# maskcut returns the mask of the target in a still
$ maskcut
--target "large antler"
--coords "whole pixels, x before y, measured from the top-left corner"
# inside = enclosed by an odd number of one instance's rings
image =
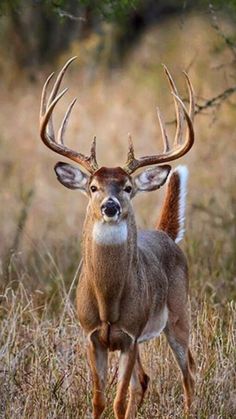
[[[176,118],[177,124],[175,137],[172,150],[170,147],[169,141],[164,123],[162,121],[159,109],[157,107],[157,113],[159,121],[164,147],[163,153],[152,156],[147,156],[136,159],[134,155],[134,149],[131,137],[129,135],[129,149],[126,163],[123,169],[130,174],[142,167],[145,166],[172,161],[181,157],[187,153],[191,148],[194,142],[193,117],[194,119],[194,105],[195,107],[193,88],[188,76],[185,72],[184,74],[186,79],[189,95],[189,99],[190,107],[188,112],[184,104],[178,94],[178,92],[174,82],[166,66],[163,67],[171,87],[171,91],[173,95],[174,99],[176,114]],[[182,143],[183,131],[183,120],[185,116],[188,130],[185,140]]]
[[[48,100],[46,99],[48,86],[50,81],[55,73],[50,74],[43,87],[41,100],[40,115],[40,132],[41,138],[45,145],[55,152],[64,156],[78,163],[91,173],[93,173],[99,168],[96,159],[96,138],[92,141],[90,156],[86,156],[82,154],[70,149],[64,145],[64,137],[66,128],[73,107],[76,101],[76,98],[72,101],[67,110],[63,119],[57,135],[57,140],[55,137],[52,119],[52,113],[57,103],[67,91],[67,88],[60,93],[58,93],[64,75],[68,67],[77,57],[70,58],[59,73],[50,94]]]

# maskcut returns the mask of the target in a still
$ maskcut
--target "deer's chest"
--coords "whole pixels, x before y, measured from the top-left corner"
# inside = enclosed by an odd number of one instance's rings
[[[106,246],[119,245],[126,242],[127,241],[128,233],[127,224],[124,220],[118,223],[109,223],[102,221],[97,221],[94,225],[92,233],[92,237],[95,243]]]

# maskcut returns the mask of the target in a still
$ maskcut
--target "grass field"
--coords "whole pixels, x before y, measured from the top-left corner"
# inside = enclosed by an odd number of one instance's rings
[[[76,318],[74,295],[80,260],[81,230],[87,201],[78,192],[66,190],[57,182],[52,169],[58,158],[40,143],[38,132],[38,112],[41,87],[47,73],[38,75],[38,81],[33,84],[20,79],[7,85],[1,80],[2,105],[0,115],[0,185],[1,191],[0,236],[0,300],[0,417],[5,419],[32,418],[91,418],[91,380],[85,357],[85,339]],[[180,161],[189,165],[190,175],[187,217],[187,233],[181,245],[189,260],[192,321],[191,345],[197,364],[196,394],[192,414],[194,418],[236,418],[235,331],[236,262],[236,124],[235,97],[226,103],[195,118],[196,143],[190,153]],[[68,97],[59,108],[56,123],[61,118],[68,99],[79,96],[79,104],[75,109],[68,132],[68,144],[85,153],[95,133],[98,139],[98,161],[105,165],[122,164],[126,156],[128,131],[132,134],[138,155],[153,153],[161,147],[155,109],[159,105],[166,120],[173,121],[173,106],[160,63],[164,62],[170,69],[184,98],[186,94],[181,69],[188,69],[199,102],[220,93],[235,81],[235,70],[226,67],[232,57],[208,21],[201,16],[191,16],[183,22],[173,19],[164,22],[145,33],[133,50],[123,68],[108,74],[99,68],[94,72],[85,61],[75,63],[64,83],[70,87]],[[138,418],[183,418],[180,374],[163,337],[143,345],[142,355],[146,369],[151,379],[148,393]],[[155,223],[162,200],[162,193],[154,193],[137,198],[134,204],[139,226],[151,228]],[[113,418],[112,403],[115,392],[117,373],[116,353],[111,355],[105,418]],[[67,55],[83,54],[76,43]],[[168,128],[172,134],[175,128],[171,123]],[[54,69],[49,65],[48,73]]]

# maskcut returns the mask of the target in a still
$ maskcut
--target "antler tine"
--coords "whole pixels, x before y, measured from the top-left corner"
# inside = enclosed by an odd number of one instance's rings
[[[77,56],[73,56],[75,57],[70,58],[65,64],[59,73],[57,77],[50,95],[48,101],[48,105],[50,105],[52,101],[53,101],[57,94],[64,76],[65,73],[70,64],[77,58]]]
[[[178,159],[187,153],[191,148],[194,142],[193,118],[194,114],[194,94],[192,85],[186,73],[185,73],[189,94],[190,107],[188,112],[183,102],[179,96],[174,81],[165,65],[164,69],[171,87],[172,93],[174,100],[176,112],[177,124],[175,138],[172,150],[170,147],[166,129],[161,117],[159,109],[157,107],[157,113],[159,121],[164,147],[163,153],[152,156],[146,156],[136,159],[134,156],[133,145],[130,153],[130,147],[129,149],[127,162],[123,168],[126,172],[130,174],[142,167],[150,165],[168,162]],[[184,142],[182,142],[183,126],[183,120],[184,116],[186,120],[188,130]]]
[[[49,84],[49,83],[54,75],[54,72],[50,74],[45,83],[43,87],[41,98],[40,111],[40,120],[43,117],[46,111],[47,107],[46,95],[47,93],[47,88]]]
[[[73,57],[67,61],[59,73],[54,84],[53,88],[51,92],[48,100],[47,107],[49,107],[52,102],[55,98],[58,92],[65,73],[68,67],[77,57]],[[54,138],[54,132],[53,121],[51,117],[48,122],[48,132],[50,136]]]
[[[189,114],[192,122],[194,121],[195,105],[194,91],[193,88],[192,84],[189,78],[187,73],[184,71],[183,73],[186,79],[189,96]]]
[[[167,134],[165,125],[163,121],[162,120],[159,108],[157,106],[157,117],[158,115],[159,124],[163,141],[164,147],[164,152],[168,152],[170,149],[169,140]]]
[[[130,133],[128,133],[128,148],[127,159],[124,168],[129,174],[129,167],[133,165],[136,160],[134,154],[134,148],[132,138]]]
[[[181,143],[183,131],[183,112],[181,107],[180,106],[174,95],[174,100],[176,115],[176,132],[174,140],[174,146]],[[179,96],[177,88],[169,71],[165,65],[163,65],[167,78],[172,89],[172,92],[176,94],[175,95]]]
[[[128,160],[133,160],[135,158],[134,155],[134,148],[131,134],[129,132],[128,134]]]
[[[96,136],[94,136],[91,146],[90,153],[90,161],[92,165],[96,168],[97,171],[98,167],[98,164],[96,158]]]
[[[57,142],[62,144],[63,146],[64,144],[64,136],[65,132],[69,119],[71,112],[74,106],[76,101],[77,101],[77,98],[74,98],[74,99],[70,104],[66,112],[61,124],[60,129],[59,127],[57,138]]]
[[[76,57],[74,57],[68,60],[59,73],[51,92],[48,101],[46,100],[48,85],[54,74],[53,72],[47,79],[43,87],[41,99],[40,114],[40,132],[41,138],[45,145],[54,151],[80,164],[91,173],[94,173],[98,168],[96,157],[95,140],[93,141],[91,149],[91,156],[86,156],[71,149],[70,149],[64,145],[64,136],[65,132],[71,112],[76,101],[76,98],[72,101],[67,110],[60,126],[57,137],[57,142],[55,139],[52,118],[53,111],[57,103],[67,91],[67,88],[60,93],[58,93],[63,77],[69,65],[74,61]]]
[[[188,128],[188,132],[186,136],[185,142],[179,147],[177,147],[177,157],[174,158],[178,158],[182,156],[188,152],[192,146],[194,142],[194,131],[193,127],[192,120],[183,102],[180,98],[180,97],[172,93],[180,104],[183,110],[184,114],[187,124]],[[178,154],[178,150],[179,148],[181,152],[180,156],[179,157]]]
[[[56,143],[56,142],[54,137],[55,136],[48,132],[48,122],[50,121],[52,113],[56,105],[61,98],[68,90],[68,88],[65,88],[61,93],[56,96],[47,109],[45,114],[41,117],[40,124],[40,131],[41,137],[45,143],[46,140],[46,146],[48,141],[48,139],[51,144],[51,142]],[[45,138],[43,138],[43,136],[45,132],[50,136]]]

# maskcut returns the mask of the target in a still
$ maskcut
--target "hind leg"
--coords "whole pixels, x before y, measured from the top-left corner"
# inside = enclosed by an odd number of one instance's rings
[[[165,332],[168,342],[172,350],[182,373],[184,393],[185,397],[185,410],[186,414],[188,414],[192,403],[194,391],[194,384],[195,364],[191,352],[189,348],[189,325],[187,313],[183,311],[182,315],[177,318],[170,313],[168,323]]]
[[[128,404],[125,419],[135,419],[138,409],[141,405],[146,391],[148,387],[149,377],[145,372],[142,366],[140,356],[138,352],[134,368],[132,374],[130,382],[129,391],[129,400]]]
[[[138,352],[137,363],[138,373],[139,379],[142,389],[142,395],[141,399],[139,403],[139,405],[140,407],[142,403],[146,392],[148,387],[149,380],[150,380],[148,375],[145,372],[142,365],[140,357],[140,355]]]

